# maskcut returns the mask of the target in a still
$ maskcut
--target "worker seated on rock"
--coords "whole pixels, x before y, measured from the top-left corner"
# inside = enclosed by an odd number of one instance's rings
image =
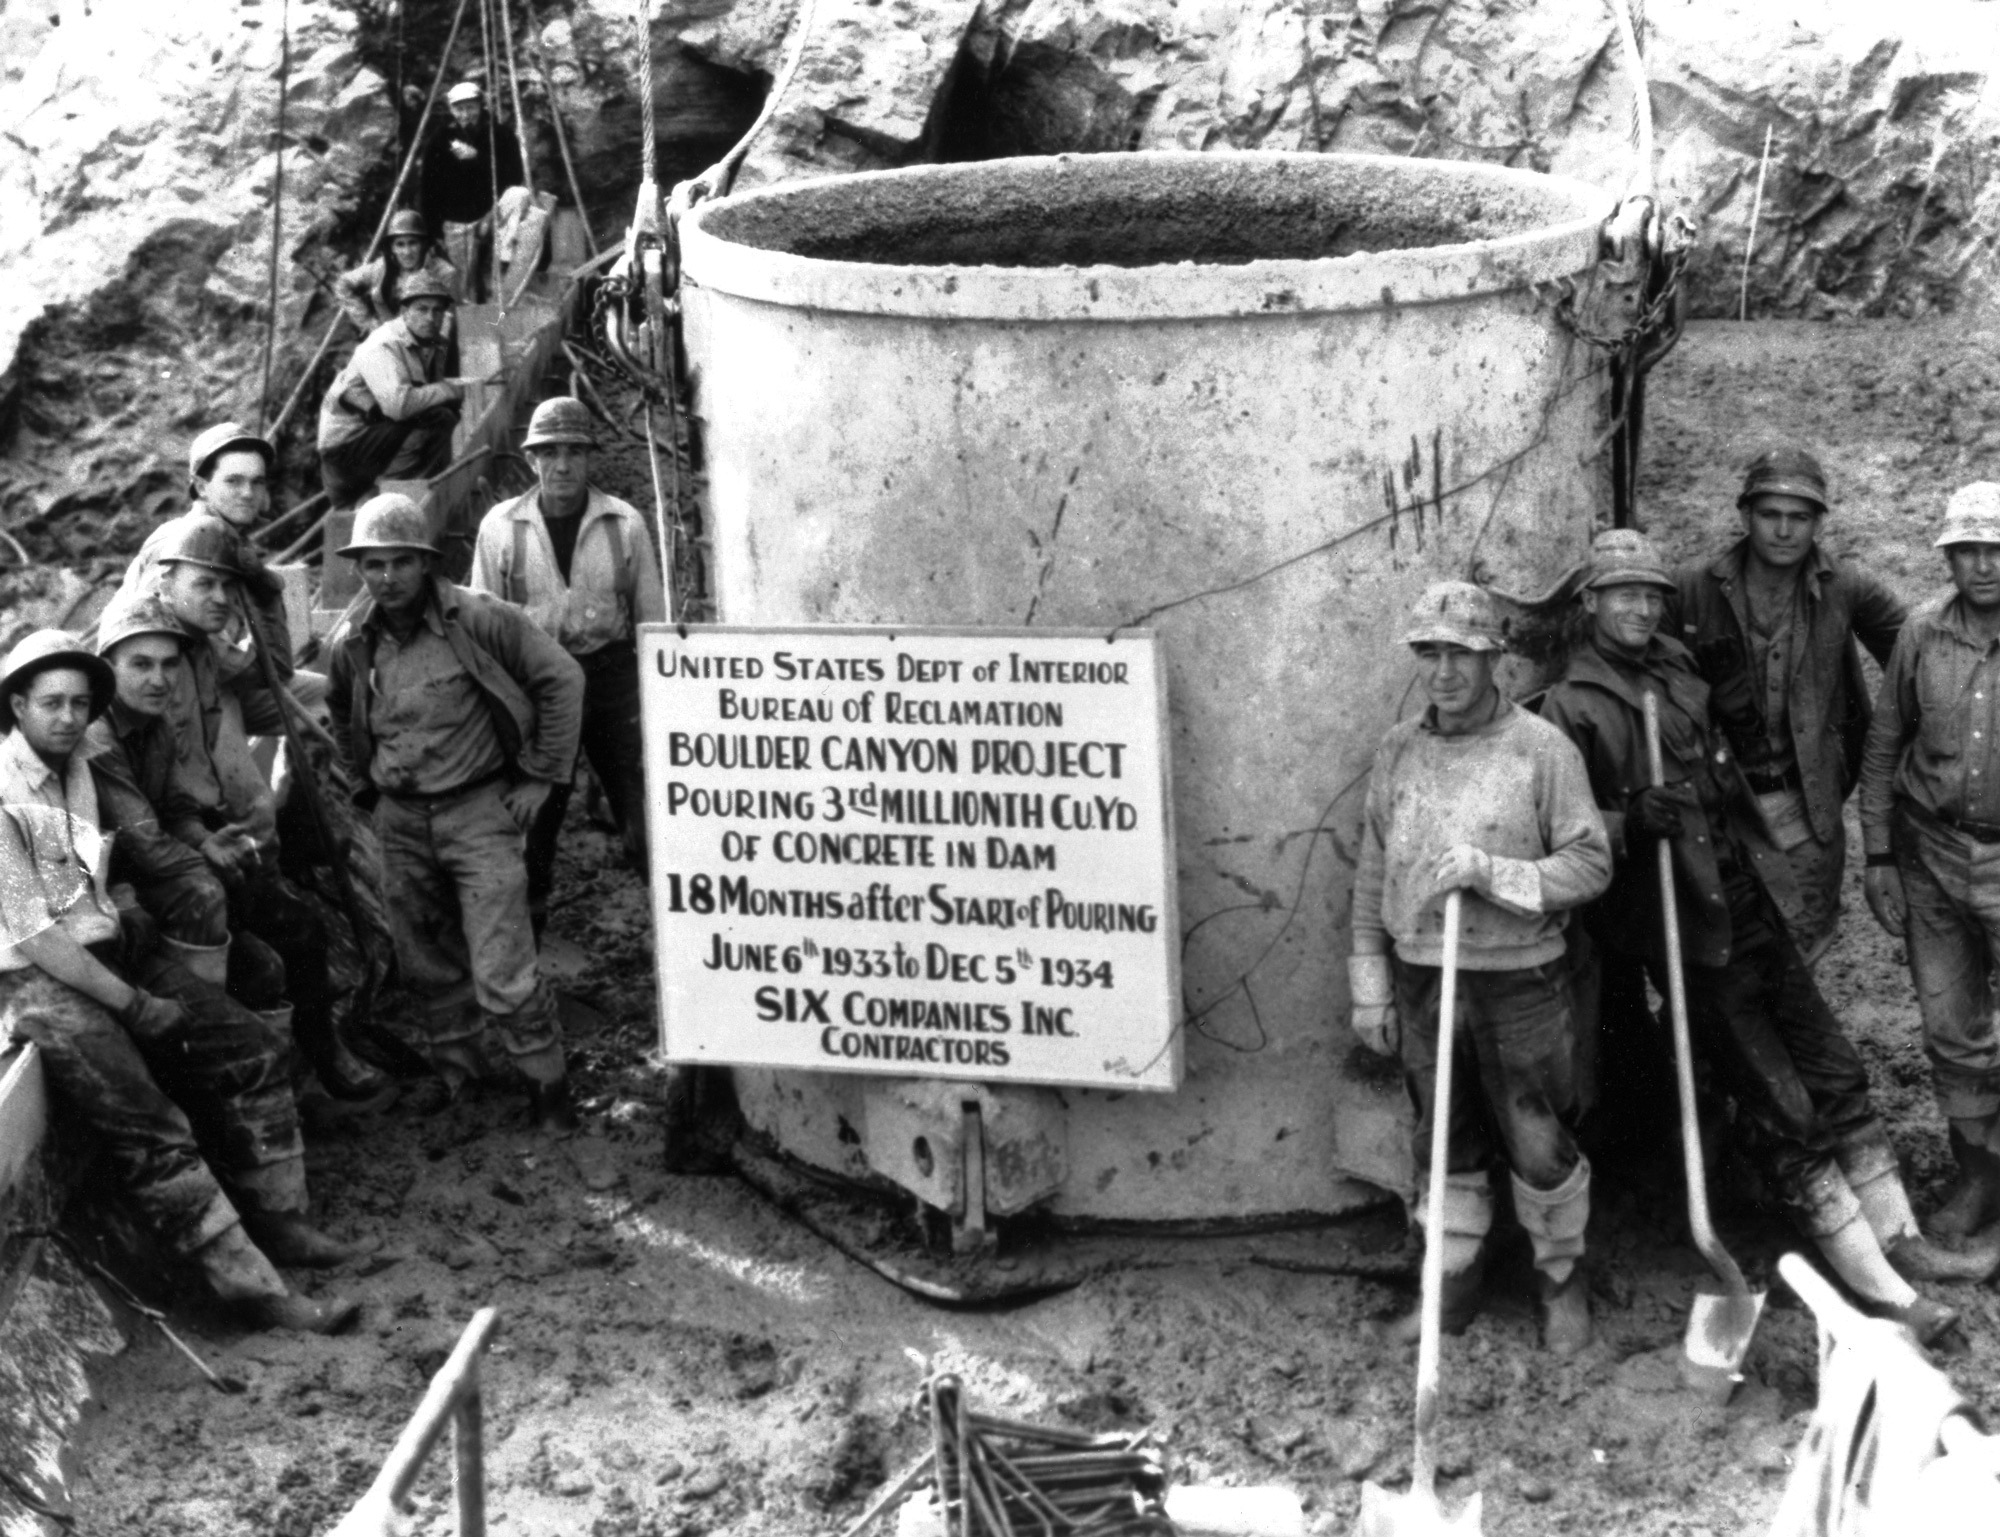
[[[343,556],[357,562],[368,599],[330,639],[333,730],[357,784],[366,785],[385,865],[385,896],[402,980],[425,1002],[428,1058],[439,1076],[430,1108],[442,1108],[476,1080],[526,1079],[533,1123],[549,1131],[575,1128],[554,993],[538,972],[522,840],[555,785],[569,781],[577,752],[584,684],[578,663],[515,607],[450,583],[434,572],[437,554],[424,512],[407,497],[388,492],[362,505]]]
[[[334,507],[349,507],[364,497],[380,479],[429,479],[450,464],[452,443],[469,380],[450,375],[446,321],[456,301],[451,285],[423,271],[401,282],[399,317],[366,337],[336,377],[323,400],[318,429],[322,482]]]
[[[386,250],[380,255],[339,276],[334,284],[342,310],[363,338],[399,316],[402,284],[411,276],[420,272],[449,286],[455,295],[463,296],[462,276],[437,242],[433,241],[423,215],[407,208],[394,214],[388,223]]]
[[[1926,1343],[1952,1324],[1956,1311],[1916,1292],[1910,1281],[1979,1278],[2000,1267],[2000,1235],[1980,1253],[1950,1254],[1921,1237],[1887,1133],[1874,1108],[1865,1067],[1807,970],[1785,917],[1798,902],[1790,865],[1770,837],[1729,744],[1710,714],[1710,691],[1683,645],[1659,633],[1673,582],[1651,541],[1633,530],[1611,530],[1597,536],[1580,600],[1591,629],[1544,700],[1543,713],[1578,745],[1617,860],[1612,887],[1585,915],[1593,939],[1605,952],[1641,962],[1660,995],[1668,995],[1665,931],[1655,852],[1663,840],[1671,850],[1692,1042],[1718,1084],[1738,1105],[1738,1134],[1778,1198],[1867,1311],[1902,1323]],[[1665,783],[1652,785],[1641,701],[1649,693],[1658,699]]]
[[[2000,634],[2000,484],[1977,481],[1952,494],[1935,546],[1943,550],[1954,590],[1920,610],[1904,628],[1888,663],[1866,747],[1861,783],[1866,900],[1881,926],[1907,945],[1936,1095],[1960,1176],[1931,1222],[1932,1232],[1956,1239],[2000,1221],[2000,1032],[1996,1032],[1992,970],[2000,954],[2000,756],[1995,748],[2000,719],[2000,668],[1993,651]]]
[[[1564,932],[1569,910],[1603,892],[1611,877],[1610,847],[1577,751],[1559,731],[1504,697],[1494,676],[1505,642],[1495,600],[1474,584],[1445,581],[1428,587],[1414,607],[1403,640],[1413,649],[1429,707],[1392,727],[1377,751],[1369,781],[1353,900],[1350,978],[1353,1029],[1366,1045],[1400,1059],[1417,1118],[1413,1143],[1421,1182],[1445,1178],[1444,1329],[1461,1333],[1480,1308],[1487,1237],[1493,1214],[1488,1126],[1511,1173],[1514,1208],[1533,1245],[1546,1346],[1559,1355],[1575,1354],[1591,1339],[1587,1280],[1581,1264],[1589,1209],[1590,1168],[1565,1121],[1575,1108],[1573,1023],[1568,1001]],[[1463,888],[1457,991],[1461,1091],[1449,1109],[1447,1170],[1428,1168],[1435,1101],[1445,894]],[[1418,1312],[1394,1326],[1399,1337],[1417,1338]]]
[[[310,1225],[301,1142],[278,1030],[150,944],[144,926],[123,927],[106,883],[112,839],[100,830],[95,784],[81,751],[87,726],[111,704],[113,670],[64,632],[43,630],[24,638],[0,666],[0,1039],[37,1045],[59,1113],[81,1118],[118,1188],[170,1251],[193,1262],[214,1294],[258,1327],[330,1332],[353,1321],[356,1304],[293,1294],[272,1264],[336,1265],[367,1251],[333,1240]]]
[[[1710,710],[1758,801],[1767,829],[1791,867],[1800,898],[1791,937],[1809,968],[1823,955],[1838,930],[1845,857],[1843,804],[1857,783],[1870,709],[1856,641],[1884,665],[1907,616],[1905,606],[1880,580],[1827,554],[1818,541],[1829,508],[1825,473],[1813,454],[1789,444],[1761,452],[1748,466],[1737,504],[1743,536],[1718,557],[1681,567],[1665,630],[1686,645],[1710,692]]]
[[[580,663],[585,681],[581,744],[617,820],[628,862],[644,877],[647,867],[646,814],[636,633],[638,624],[664,621],[666,611],[660,569],[647,523],[635,508],[590,483],[591,456],[596,443],[593,419],[580,400],[561,396],[537,406],[523,446],[537,473],[538,488],[492,508],[481,522],[467,586],[513,602]],[[546,915],[558,838],[572,786],[565,782],[554,786],[528,837],[527,859],[531,908],[539,932]]]
[[[468,296],[477,301],[488,299],[489,270],[497,238],[504,257],[511,248],[511,234],[528,205],[524,169],[514,128],[489,119],[484,89],[473,81],[461,81],[447,92],[448,122],[425,149],[422,165],[422,201],[430,226],[440,230],[445,248],[465,277]]]
[[[345,1099],[368,1099],[387,1086],[381,1072],[354,1057],[336,1029],[335,979],[329,973],[328,936],[318,912],[280,872],[275,798],[250,754],[247,733],[279,718],[281,706],[266,689],[225,690],[208,639],[221,632],[237,607],[236,585],[240,579],[239,541],[220,519],[180,519],[177,539],[161,548],[154,579],[161,602],[193,639],[185,646],[168,708],[175,749],[163,824],[172,835],[198,851],[227,892],[230,930],[262,940],[283,962],[296,1040],[327,1092]]]
[[[128,565],[117,596],[128,601],[149,588],[163,548],[178,539],[179,518],[218,517],[238,535],[238,558],[245,609],[211,640],[225,685],[264,686],[254,647],[267,644],[272,665],[293,696],[311,712],[324,708],[324,676],[295,668],[284,601],[285,585],[250,542],[250,536],[271,510],[270,479],[275,467],[275,449],[267,440],[230,420],[199,433],[189,449],[190,509],[153,530]]]

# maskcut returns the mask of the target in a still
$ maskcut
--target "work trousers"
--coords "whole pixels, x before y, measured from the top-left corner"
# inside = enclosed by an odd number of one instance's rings
[[[585,673],[585,696],[580,745],[611,806],[628,862],[645,879],[648,868],[645,782],[638,664],[635,646],[622,642],[576,658]],[[530,906],[538,933],[546,915],[561,827],[573,791],[570,783],[556,784],[530,831],[527,849]]]
[[[501,782],[496,780],[441,796],[381,796],[373,813],[385,864],[385,901],[403,982],[425,1000],[432,1022],[432,1059],[449,1077],[478,1076],[472,1064],[448,1049],[465,1034],[450,1022],[462,1017],[455,1006],[467,990],[515,1068],[532,1081],[552,1082],[564,1076],[560,1029],[550,994],[539,982],[528,900],[523,835],[503,802]]]
[[[1949,1120],[1988,1120],[2000,1114],[2000,1032],[1996,1032],[1992,972],[2000,960],[2000,844],[1982,844],[1901,802],[1893,825],[1895,850],[1909,915],[1905,935],[1937,1101]]]
[[[238,939],[231,956],[230,990],[250,1008],[273,1008],[280,997],[289,999],[294,1009],[294,1033],[316,1051],[332,1035],[334,1000],[330,976],[328,932],[317,911],[292,884],[266,863],[247,879],[228,888],[230,924]],[[270,996],[267,979],[253,980],[247,966],[239,968],[236,947],[254,956],[259,941],[283,963],[277,996]]]
[[[450,464],[453,436],[461,414],[458,405],[440,405],[399,421],[386,419],[367,424],[357,436],[333,447],[320,450],[321,478],[333,506],[342,507],[354,504],[377,482],[384,479],[427,479],[440,473]]]
[[[1773,836],[1784,853],[1799,891],[1799,907],[1787,926],[1791,937],[1809,969],[1815,966],[1835,938],[1841,916],[1846,847],[1845,823],[1836,819],[1830,839],[1822,840],[1813,832],[1801,795],[1795,789],[1758,797]]]
[[[1536,967],[1498,971],[1461,969],[1458,974],[1454,1092],[1450,1113],[1447,1174],[1484,1173],[1496,1135],[1514,1173],[1529,1186],[1546,1191],[1564,1185],[1582,1157],[1565,1119],[1575,1109],[1575,1045],[1564,964],[1560,959]],[[1415,1149],[1420,1178],[1427,1179],[1434,1118],[1441,970],[1392,958],[1405,1084],[1416,1112]]]
[[[302,1212],[307,1207],[303,1151],[285,1063],[290,1046],[279,1029],[175,965],[156,958],[137,968],[138,986],[182,1003],[188,1011],[184,1025],[165,1038],[138,1042],[106,1008],[33,966],[0,974],[0,1034],[38,1046],[53,1095],[61,1111],[81,1117],[123,1192],[173,1252],[188,1255],[236,1223],[238,1209],[261,1213]]]
[[[1779,1197],[1808,1236],[1827,1236],[1859,1211],[1842,1170],[1875,1168],[1888,1148],[1887,1134],[1874,1110],[1864,1064],[1815,984],[1773,904],[1737,860],[1724,860],[1721,873],[1731,926],[1731,959],[1720,967],[1689,965],[1685,970],[1692,1047],[1708,1061],[1718,1086],[1735,1100],[1744,1150],[1758,1162]],[[1667,980],[1655,959],[1647,965],[1655,987],[1666,996]]]

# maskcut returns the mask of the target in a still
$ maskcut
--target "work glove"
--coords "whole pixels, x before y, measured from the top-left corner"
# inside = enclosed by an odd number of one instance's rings
[[[159,997],[134,987],[131,1000],[116,1016],[136,1041],[147,1042],[163,1039],[178,1031],[186,1022],[187,1014],[184,1006],[173,1000]]]
[[[1869,865],[1864,874],[1864,895],[1871,912],[1880,926],[1893,937],[1903,938],[1906,932],[1907,918],[1907,905],[1899,869],[1892,865]]]
[[[1678,837],[1683,831],[1682,811],[1692,805],[1692,794],[1684,787],[1648,786],[1634,793],[1627,802],[1626,825],[1628,836],[1635,832],[1648,838],[1665,839]]]
[[[1442,894],[1454,889],[1467,888],[1483,894],[1491,894],[1493,867],[1491,855],[1471,844],[1456,844],[1444,851],[1438,858],[1433,868],[1433,893]]]
[[[1349,958],[1351,1012],[1350,1025],[1356,1035],[1371,1051],[1384,1056],[1397,1056],[1400,1043],[1400,1029],[1388,956],[1381,954],[1357,954]]]

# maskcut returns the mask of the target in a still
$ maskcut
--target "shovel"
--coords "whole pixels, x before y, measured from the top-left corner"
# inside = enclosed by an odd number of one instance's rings
[[[1739,1266],[1723,1247],[1713,1228],[1708,1206],[1704,1163],[1697,1120],[1688,1017],[1671,848],[1665,839],[1657,844],[1658,871],[1665,936],[1667,983],[1673,1038],[1690,1231],[1695,1245],[1722,1286],[1721,1292],[1698,1287],[1692,1303],[1681,1366],[1683,1383],[1714,1403],[1726,1402],[1741,1378],[1741,1367],[1764,1306],[1765,1292],[1750,1290]],[[1651,785],[1665,787],[1657,695],[1649,689],[1643,696],[1644,725]]]
[[[1456,1518],[1447,1518],[1435,1493],[1436,1462],[1433,1433],[1437,1418],[1443,1272],[1444,1209],[1455,1041],[1457,976],[1462,892],[1454,887],[1445,898],[1435,1090],[1429,1166],[1430,1182],[1425,1219],[1425,1246],[1421,1277],[1421,1305],[1411,1489],[1400,1496],[1371,1481],[1364,1483],[1355,1537],[1426,1537],[1430,1534],[1465,1533],[1477,1537],[1481,1526],[1482,1495],[1476,1492]]]

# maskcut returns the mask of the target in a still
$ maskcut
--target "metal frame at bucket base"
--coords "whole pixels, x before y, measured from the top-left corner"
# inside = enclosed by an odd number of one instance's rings
[[[489,1306],[476,1311],[447,1361],[433,1378],[425,1396],[395,1444],[373,1484],[329,1537],[388,1537],[430,1453],[450,1421],[454,1446],[454,1487],[458,1537],[485,1537],[486,1530],[480,1362],[498,1325],[498,1310]]]

